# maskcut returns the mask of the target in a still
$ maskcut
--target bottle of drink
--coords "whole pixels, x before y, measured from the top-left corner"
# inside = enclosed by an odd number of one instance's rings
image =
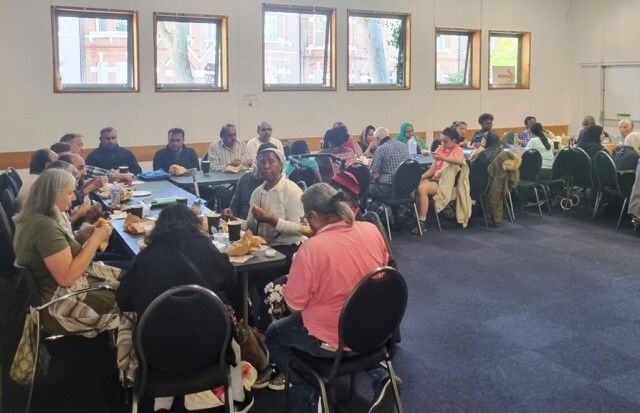
[[[411,159],[416,159],[417,157],[417,142],[415,138],[411,137],[408,141],[407,143],[409,152],[409,155]]]
[[[111,190],[111,204],[112,206],[116,206],[120,205],[121,202],[120,197],[120,189],[118,185],[114,184]]]

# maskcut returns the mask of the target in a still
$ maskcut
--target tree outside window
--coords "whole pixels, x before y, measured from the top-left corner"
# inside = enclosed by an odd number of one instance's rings
[[[375,13],[348,10],[348,45],[349,49],[348,60],[348,89],[359,89],[398,88],[409,89],[409,38],[410,15],[405,14]]]
[[[476,31],[455,29],[436,29],[436,89],[480,88],[480,66],[479,62],[480,50],[480,32]]]
[[[227,70],[223,63],[227,61],[224,57],[226,50],[226,17],[195,15],[154,13],[155,35],[156,91],[216,91],[227,90]]]
[[[52,25],[54,45],[54,92],[118,91],[138,91],[137,46],[135,41],[137,28],[137,13],[133,11],[93,10],[57,7],[52,6]]]
[[[263,9],[263,90],[335,90],[335,9],[268,5],[264,4]]]

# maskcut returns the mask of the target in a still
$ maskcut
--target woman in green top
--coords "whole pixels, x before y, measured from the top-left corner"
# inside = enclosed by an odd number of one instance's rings
[[[33,184],[25,204],[16,219],[16,230],[14,240],[14,246],[17,263],[27,269],[35,280],[42,302],[46,302],[56,297],[99,283],[107,283],[117,285],[120,270],[100,264],[93,264],[92,260],[100,244],[108,240],[113,228],[107,224],[93,230],[83,247],[61,226],[59,217],[67,211],[75,199],[76,181],[70,173],[60,169],[50,169],[44,171]],[[79,295],[51,306],[41,314],[45,331],[54,334],[64,334],[70,332],[82,332],[92,335],[106,329],[116,328],[118,324],[118,311],[116,307],[114,294],[107,291],[98,291]]]
[[[410,138],[414,137],[422,149],[423,150],[428,150],[426,143],[418,136],[414,134],[414,129],[413,125],[409,122],[404,122],[400,127],[400,131],[396,137],[396,140],[401,141],[399,142],[407,143]]]

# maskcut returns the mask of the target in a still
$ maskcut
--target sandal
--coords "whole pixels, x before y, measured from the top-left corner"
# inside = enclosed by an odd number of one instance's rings
[[[417,226],[412,229],[411,233],[414,235],[421,235],[420,228],[422,229],[422,233],[426,232],[426,226],[424,221],[418,221],[420,222],[419,225],[420,227]]]

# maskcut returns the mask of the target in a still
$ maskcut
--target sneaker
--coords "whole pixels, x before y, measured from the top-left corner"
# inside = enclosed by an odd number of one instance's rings
[[[415,226],[413,230],[410,232],[414,235],[420,235],[420,228],[417,226]],[[420,221],[420,224],[419,224],[422,230],[422,233],[426,232],[426,226],[424,222],[425,221]]]
[[[279,373],[273,377],[269,380],[267,385],[269,389],[277,391],[281,391],[285,389],[286,381],[285,375],[283,373]]]
[[[376,396],[372,405],[368,413],[389,413],[393,412],[396,406],[393,388],[391,381],[388,376],[378,385],[378,390],[375,394]],[[399,393],[402,393],[403,384],[400,378],[396,376],[396,382],[398,386]]]
[[[252,384],[252,389],[260,389],[268,387],[271,379],[274,374],[274,370],[272,366],[267,366],[264,370],[259,373],[257,378],[253,385]]]
[[[245,399],[241,402],[239,402],[234,400],[234,412],[237,413],[245,413],[249,411],[253,405],[255,400],[251,392],[245,389],[244,388]]]

